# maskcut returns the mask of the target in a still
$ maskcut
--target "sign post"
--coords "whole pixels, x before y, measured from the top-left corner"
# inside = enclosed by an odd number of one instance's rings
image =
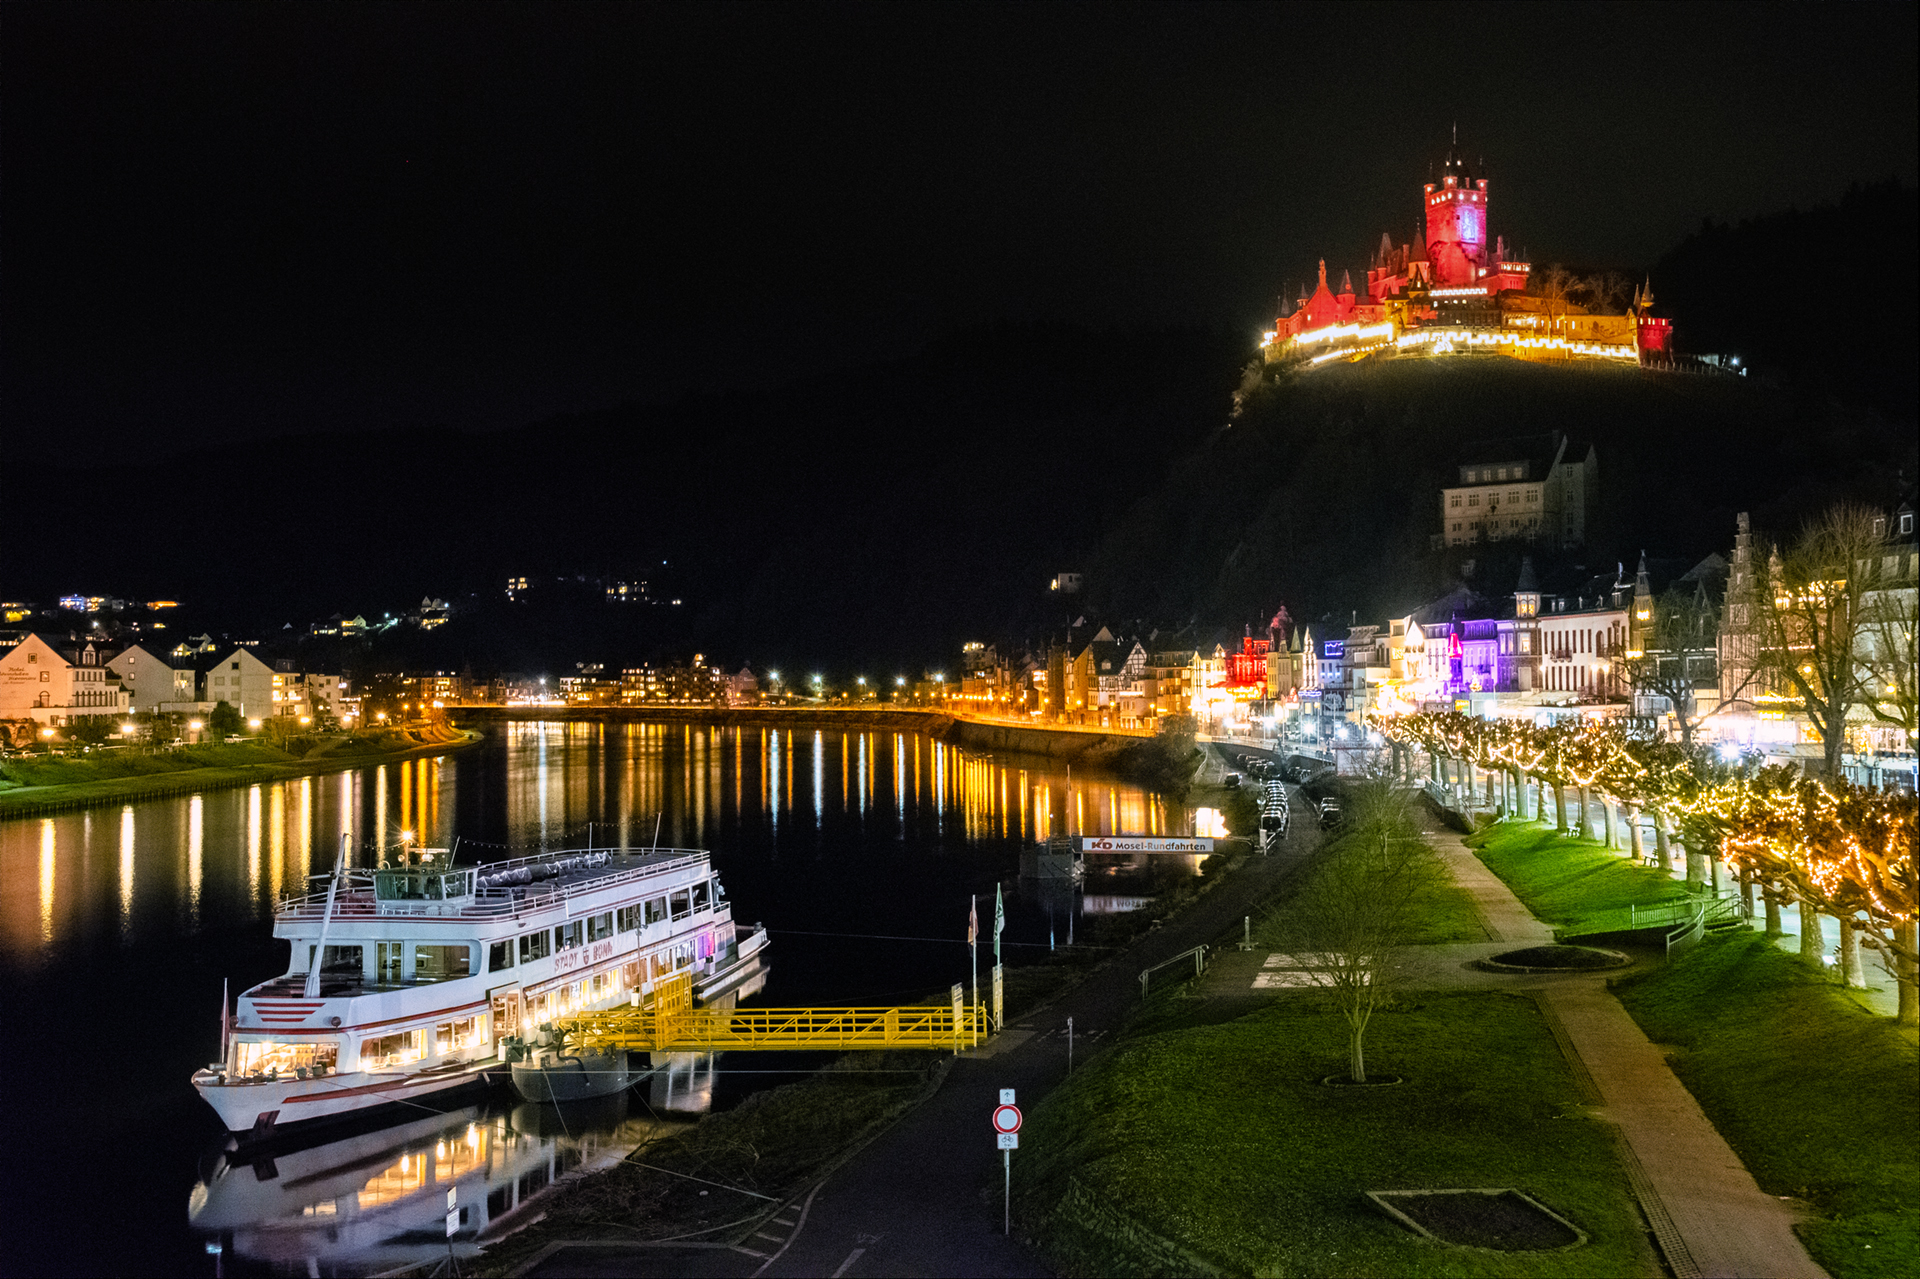
[[[1003,1153],[1004,1192],[1003,1201],[1003,1233],[1010,1236],[1010,1153],[1019,1147],[1019,1132],[1024,1117],[1015,1103],[1015,1089],[1008,1088],[999,1090],[1000,1103],[993,1112],[991,1122],[996,1134],[997,1146]]]
[[[957,1056],[961,1048],[962,1014],[964,989],[961,983],[953,983],[950,991],[954,1033],[954,1050]]]

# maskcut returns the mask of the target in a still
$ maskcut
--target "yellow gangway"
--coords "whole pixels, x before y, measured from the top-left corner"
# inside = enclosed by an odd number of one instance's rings
[[[702,1052],[729,1050],[835,1050],[923,1048],[958,1050],[976,1046],[984,1036],[984,1010],[962,1005],[956,1018],[953,1006],[778,1008],[723,1009],[691,1007],[691,973],[685,973],[661,980],[638,1007],[614,1009],[557,1020],[553,1026],[581,1048],[622,1048],[632,1051]]]

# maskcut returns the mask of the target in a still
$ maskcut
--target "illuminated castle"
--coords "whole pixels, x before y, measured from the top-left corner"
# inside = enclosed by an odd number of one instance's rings
[[[1423,185],[1423,228],[1412,242],[1397,245],[1384,233],[1367,269],[1365,295],[1356,294],[1349,271],[1343,271],[1337,292],[1328,285],[1325,260],[1320,262],[1317,285],[1277,319],[1262,345],[1268,361],[1300,359],[1312,364],[1403,354],[1433,355],[1475,349],[1531,359],[1588,358],[1646,363],[1670,357],[1671,323],[1648,315],[1653,294],[1644,286],[1627,297],[1625,282],[1614,276],[1583,280],[1555,271],[1536,282],[1530,264],[1511,258],[1503,236],[1488,243],[1489,180],[1474,176],[1464,160],[1450,153],[1437,180]],[[1571,299],[1584,294],[1584,306]]]

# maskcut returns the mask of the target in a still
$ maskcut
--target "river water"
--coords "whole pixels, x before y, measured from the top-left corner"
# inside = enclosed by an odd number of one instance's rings
[[[219,1000],[286,968],[286,949],[269,937],[273,904],[328,868],[344,831],[363,864],[403,838],[458,849],[463,864],[554,846],[709,848],[740,923],[765,922],[774,937],[763,1004],[873,1004],[920,998],[970,976],[965,940],[969,896],[981,892],[984,935],[997,882],[1014,889],[1020,847],[1047,833],[1219,834],[1218,816],[1104,777],[1069,775],[1046,759],[967,752],[915,733],[547,722],[498,726],[478,746],[444,757],[0,824],[0,990],[5,990],[6,1165],[0,1267],[5,1273],[362,1273],[394,1267],[434,1242],[441,1183],[467,1185],[468,1202],[538,1185],[660,1117],[724,1105],[812,1063],[791,1055],[730,1055],[645,1084],[626,1103],[570,1119],[498,1098],[296,1153],[280,1168],[225,1169],[222,1128],[186,1082],[192,1069],[217,1055]],[[1008,898],[1007,963],[1066,941],[1069,924],[1012,893]],[[332,1220],[345,1196],[359,1207],[353,1231]],[[1084,899],[1081,909],[1126,908],[1118,892]]]

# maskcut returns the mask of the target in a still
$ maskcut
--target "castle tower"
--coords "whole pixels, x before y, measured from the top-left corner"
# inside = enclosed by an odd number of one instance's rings
[[[1435,289],[1466,287],[1477,283],[1487,264],[1487,179],[1472,177],[1464,161],[1449,153],[1439,183],[1425,183],[1423,190],[1426,220],[1425,243]]]

